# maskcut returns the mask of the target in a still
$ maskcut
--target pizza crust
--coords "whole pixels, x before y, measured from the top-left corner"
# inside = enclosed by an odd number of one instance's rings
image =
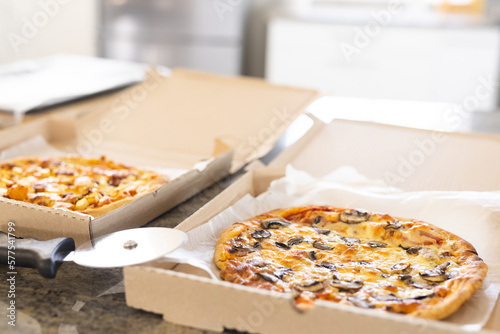
[[[459,309],[481,286],[487,271],[487,265],[482,261],[473,261],[476,262],[477,267],[472,267],[468,273],[468,277],[460,279],[455,285],[453,293],[448,297],[442,300],[439,304],[435,305],[431,308],[420,310],[411,315],[424,318],[437,320],[445,318],[451,315]]]
[[[217,266],[221,269],[223,269],[223,264],[227,258],[226,253],[224,249],[225,248],[224,244],[233,238],[238,236],[246,227],[245,225],[241,224],[234,224],[223,232],[220,237],[215,250],[214,256],[214,260]]]
[[[349,224],[340,221],[343,212],[349,213],[357,210],[322,206],[306,206],[284,209],[277,209],[233,225],[222,233],[215,249],[214,258],[216,264],[221,270],[221,277],[227,281],[272,290],[285,292],[291,291],[281,279],[269,275],[266,267],[254,267],[249,259],[255,262],[261,254],[258,249],[240,253],[231,247],[250,245],[256,241],[249,236],[251,231],[264,229],[258,222],[271,217],[288,220],[293,224],[308,227],[318,226],[338,232],[334,229],[345,229],[351,232],[365,233],[356,235],[358,239],[376,239],[377,235],[390,234],[391,242],[408,243],[408,247],[420,245],[439,254],[443,251],[454,253],[451,258],[459,267],[458,276],[450,278],[443,284],[439,283],[432,288],[438,296],[422,301],[415,299],[407,308],[401,307],[409,315],[431,319],[442,319],[454,313],[482,284],[487,272],[487,266],[477,255],[475,248],[468,242],[455,235],[436,226],[417,220],[393,217],[382,213],[369,213],[369,222]],[[293,263],[292,257],[308,256],[303,247],[290,247],[286,250],[274,246],[278,240],[276,235],[283,235],[288,226],[278,233],[273,231],[272,236],[262,248],[266,250],[272,248],[275,253],[280,255],[275,258],[265,258],[271,263]],[[400,222],[404,224],[403,232],[388,233],[383,227],[395,222]],[[358,254],[350,252],[349,246],[344,252],[355,259]],[[425,264],[419,255],[417,265],[427,265],[431,270],[430,263]],[[318,292],[315,297],[322,299],[327,298]],[[327,284],[323,283],[323,290],[320,285],[318,291],[325,291]],[[335,301],[349,304],[346,298]],[[403,234],[411,231],[410,238]],[[297,290],[297,284],[291,290]],[[287,261],[282,260],[287,256]]]

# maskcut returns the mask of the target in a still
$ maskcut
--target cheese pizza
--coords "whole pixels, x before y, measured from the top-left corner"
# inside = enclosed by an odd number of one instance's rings
[[[55,208],[70,210],[88,214],[94,217],[98,217],[131,201],[141,196],[156,190],[168,181],[166,177],[157,173],[127,166],[108,160],[104,157],[93,159],[76,156],[67,156],[63,157],[37,158],[21,158],[0,163],[0,196],[10,199]]]
[[[419,220],[396,218],[387,214],[369,212],[357,209],[347,209],[324,206],[306,206],[286,209],[278,209],[234,224],[222,233],[216,247],[214,258],[216,265],[221,269],[220,276],[227,281],[268,290],[294,293],[296,305],[302,310],[312,307],[316,299],[360,307],[416,316],[433,319],[441,319],[456,311],[481,285],[488,268],[470,243],[449,232]]]

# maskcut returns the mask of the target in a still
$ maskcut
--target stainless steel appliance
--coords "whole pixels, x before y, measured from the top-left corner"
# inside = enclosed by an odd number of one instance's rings
[[[102,29],[99,37],[100,43],[100,55],[104,57],[140,62],[171,67],[184,67],[225,74],[241,74],[243,47],[243,38],[245,18],[249,0],[103,0],[101,5]]]

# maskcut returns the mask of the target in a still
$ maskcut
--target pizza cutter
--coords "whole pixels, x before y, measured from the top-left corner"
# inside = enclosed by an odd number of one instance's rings
[[[21,239],[9,238],[7,234],[0,232],[0,263],[9,265],[10,271],[15,271],[15,267],[23,267],[36,268],[43,277],[54,278],[59,267],[63,262],[72,261],[80,265],[95,268],[107,268],[122,267],[152,261],[178,248],[187,241],[187,235],[182,231],[170,228],[151,227],[125,230],[105,235],[83,244],[75,250],[74,240],[70,238],[58,238],[46,241],[41,241],[33,239]]]

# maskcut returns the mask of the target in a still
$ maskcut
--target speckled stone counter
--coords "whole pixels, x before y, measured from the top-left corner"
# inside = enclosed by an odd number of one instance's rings
[[[59,268],[56,279],[46,279],[40,276],[36,270],[18,267],[15,287],[16,327],[9,325],[7,315],[9,285],[7,281],[8,266],[0,265],[0,271],[3,277],[0,283],[0,306],[1,312],[0,333],[59,333],[63,334],[106,333],[164,333],[195,334],[207,332],[174,325],[164,321],[160,315],[137,310],[127,306],[125,300],[122,269],[97,269],[78,266],[72,262],[64,264]],[[214,197],[243,173],[239,173],[216,184],[161,216],[145,226],[174,227]]]

